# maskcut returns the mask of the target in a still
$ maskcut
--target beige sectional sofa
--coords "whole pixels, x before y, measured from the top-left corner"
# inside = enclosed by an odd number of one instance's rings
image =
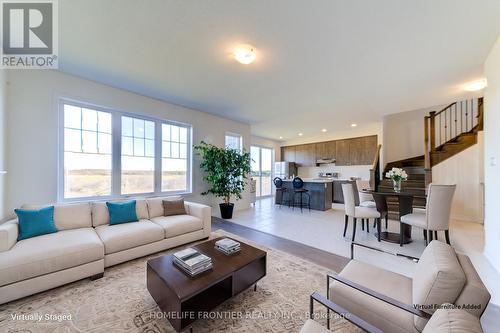
[[[211,207],[204,205],[185,201],[186,215],[163,216],[163,206],[162,201],[169,198],[154,198],[150,199],[136,199],[136,211],[139,222],[109,225],[109,215],[105,202],[97,202],[54,205],[54,222],[59,232],[17,241],[18,229],[17,220],[8,221],[0,226],[0,304],[84,278],[102,276],[104,268],[137,258],[208,237],[211,230]],[[26,205],[22,208],[36,208]]]

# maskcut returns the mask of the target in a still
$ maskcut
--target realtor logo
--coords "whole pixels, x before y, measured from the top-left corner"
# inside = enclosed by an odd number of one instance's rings
[[[1,16],[2,20],[1,29],[2,46],[1,63],[1,68],[25,68],[23,69],[57,68],[58,63],[57,58],[57,4],[56,0],[39,0],[31,1],[1,0]]]

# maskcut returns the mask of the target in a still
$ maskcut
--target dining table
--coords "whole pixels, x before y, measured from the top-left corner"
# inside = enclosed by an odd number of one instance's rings
[[[363,189],[362,192],[373,195],[377,210],[381,213],[382,216],[388,214],[387,197],[397,197],[399,205],[399,219],[404,215],[413,213],[413,204],[414,198],[425,198],[427,196],[414,194],[410,192],[389,190],[379,191],[368,189]],[[398,233],[386,231],[380,233],[380,240],[392,243],[407,244],[412,242],[411,234],[413,229],[410,225],[403,223],[399,220],[400,224],[400,232]]]

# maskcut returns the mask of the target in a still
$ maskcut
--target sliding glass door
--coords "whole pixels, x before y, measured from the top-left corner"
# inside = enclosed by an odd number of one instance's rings
[[[256,180],[256,197],[263,197],[272,195],[272,177],[273,157],[273,153],[272,149],[263,147],[255,146],[251,146],[251,156],[252,160],[251,167],[251,173],[252,177]]]

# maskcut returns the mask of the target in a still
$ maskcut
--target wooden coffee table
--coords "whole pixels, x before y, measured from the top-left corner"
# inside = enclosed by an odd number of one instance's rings
[[[227,256],[214,248],[216,241],[226,237],[205,241],[192,247],[212,258],[213,268],[195,277],[190,277],[173,264],[172,255],[166,255],[147,261],[147,288],[153,298],[177,332],[190,328],[193,322],[225,301],[250,287],[266,275],[266,252],[241,242],[241,252],[231,256]]]

